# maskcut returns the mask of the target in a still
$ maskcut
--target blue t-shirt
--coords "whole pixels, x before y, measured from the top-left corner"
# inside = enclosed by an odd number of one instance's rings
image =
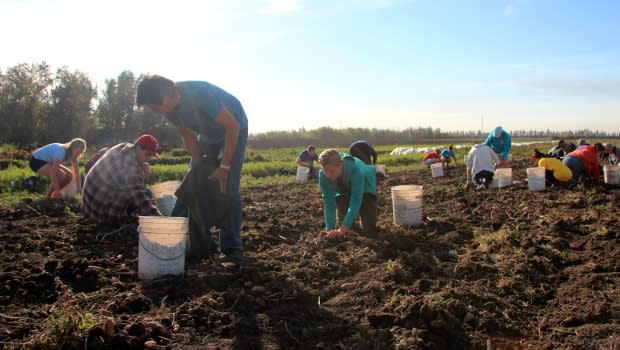
[[[175,83],[180,93],[180,105],[166,117],[175,126],[180,125],[195,132],[199,135],[199,140],[212,144],[222,142],[225,135],[225,128],[216,123],[215,119],[224,106],[239,123],[240,129],[248,129],[248,122],[245,112],[239,100],[235,97],[219,87],[203,81],[184,81]]]
[[[492,130],[488,135],[486,140],[484,144],[492,148],[499,155],[501,159],[507,159],[509,154],[511,150],[511,138],[507,132],[503,130],[499,138],[494,137],[494,131]]]
[[[449,150],[449,149],[446,148],[442,150],[440,154],[440,157],[449,158],[455,158],[455,154],[454,152]]]
[[[308,150],[305,150],[301,152],[298,157],[301,162],[308,163],[312,163],[313,161],[317,161],[318,163],[318,153],[317,155],[315,151],[314,157],[310,155]]]
[[[66,148],[65,150],[64,144],[58,143],[53,143],[42,147],[38,149],[33,152],[32,157],[46,162],[47,163],[51,163],[55,160],[62,162],[64,161],[66,153]]]

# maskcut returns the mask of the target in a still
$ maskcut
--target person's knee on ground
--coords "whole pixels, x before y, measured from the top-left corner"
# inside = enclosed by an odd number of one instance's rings
[[[360,210],[360,217],[362,224],[362,230],[363,234],[372,236],[378,234],[377,225],[377,197],[373,195],[368,193],[364,193],[363,198],[362,204]]]
[[[336,197],[336,202],[337,212],[338,222],[341,223],[344,219],[348,210],[349,203],[349,199],[348,196],[341,195]]]

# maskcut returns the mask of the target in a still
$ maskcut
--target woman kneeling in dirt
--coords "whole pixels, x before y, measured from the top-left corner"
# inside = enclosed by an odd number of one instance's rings
[[[327,149],[320,154],[318,162],[321,167],[319,174],[319,182],[324,202],[324,214],[326,231],[321,233],[330,239],[342,237],[348,233],[356,233],[352,228],[358,215],[361,217],[363,234],[371,236],[376,235],[377,207],[376,177],[375,168],[366,164],[359,159],[347,154],[341,154],[335,149]],[[340,225],[336,229],[336,211]]]
[[[86,148],[86,141],[80,138],[76,138],[65,144],[57,143],[48,144],[34,151],[29,161],[30,168],[39,175],[50,177],[50,185],[45,196],[52,198],[64,198],[65,194],[62,190],[75,178],[77,193],[81,192],[81,183],[78,160],[81,156]],[[72,171],[62,164],[70,161],[72,165]]]

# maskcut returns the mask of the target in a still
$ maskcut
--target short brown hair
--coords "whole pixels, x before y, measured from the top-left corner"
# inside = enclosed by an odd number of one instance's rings
[[[142,106],[146,104],[161,105],[163,102],[163,96],[173,96],[176,92],[176,85],[172,80],[156,75],[150,75],[143,78],[137,86],[136,103],[138,107]]]

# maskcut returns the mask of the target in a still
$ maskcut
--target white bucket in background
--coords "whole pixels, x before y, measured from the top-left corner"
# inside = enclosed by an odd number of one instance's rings
[[[512,168],[497,168],[494,175],[494,178],[497,178],[497,187],[500,188],[512,185]]]
[[[152,185],[151,190],[153,194],[154,199],[158,208],[163,215],[168,216],[170,215],[175,203],[176,199],[175,192],[180,185],[182,181],[174,180],[172,181],[168,181]]]
[[[545,176],[545,167],[533,167],[531,168],[527,168],[526,170],[528,182],[528,189],[531,191],[541,191],[545,190],[546,183]]]
[[[74,197],[77,193],[77,184],[74,178],[72,181],[66,186],[62,189],[66,197]]]
[[[382,164],[375,164],[376,173],[379,174],[381,174],[385,176],[387,174],[386,171],[386,165]]]
[[[299,165],[298,164],[296,176],[296,181],[299,182],[304,182],[308,180],[308,176],[309,174],[310,168],[305,166]]]
[[[620,184],[619,171],[620,173],[620,166],[616,165],[605,165],[604,168],[604,180],[606,184],[612,184],[616,185]]]
[[[414,185],[402,185],[398,186],[391,187],[391,193],[393,208],[393,216],[394,224],[399,225],[409,225],[416,226],[421,224],[422,220],[422,202],[423,190],[422,186]]]
[[[443,164],[441,163],[434,163],[433,165],[432,163],[430,167],[432,172],[432,177],[441,177],[444,175],[443,170]]]
[[[139,235],[138,268],[138,277],[141,279],[153,279],[165,275],[182,275],[184,272],[186,245],[187,245],[188,219],[178,217],[140,216],[138,229]]]
[[[77,193],[77,185],[74,179],[72,179],[62,190],[65,196],[65,198],[75,197]],[[53,191],[51,195],[51,198],[57,198],[57,191]]]

